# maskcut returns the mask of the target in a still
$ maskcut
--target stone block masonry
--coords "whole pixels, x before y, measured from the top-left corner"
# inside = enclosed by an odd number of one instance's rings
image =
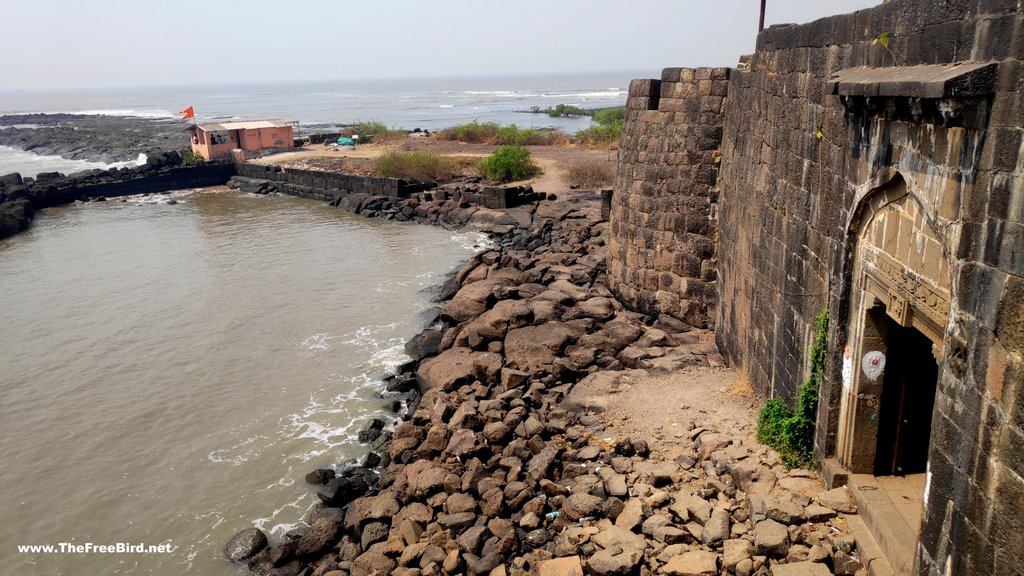
[[[727,93],[730,72],[727,68],[665,69],[660,80],[634,80],[630,86],[610,214],[612,233],[610,240],[609,281],[611,289],[622,302],[649,315],[667,314],[701,328],[714,325],[718,301],[717,280],[716,230],[717,182],[723,121],[722,104]]]
[[[793,400],[806,377],[816,314],[829,310],[828,361],[820,388],[815,442],[817,466],[832,479],[851,473],[923,473],[927,485],[913,567],[917,574],[1024,574],[1024,306],[1024,15],[1019,2],[894,0],[875,7],[802,25],[774,26],[759,34],[756,51],[739,71],[667,69],[659,80],[637,80],[631,83],[611,215],[609,286],[622,303],[649,315],[668,314],[697,325],[714,325],[720,350],[761,395]],[[887,47],[876,41],[884,32],[891,38]]]

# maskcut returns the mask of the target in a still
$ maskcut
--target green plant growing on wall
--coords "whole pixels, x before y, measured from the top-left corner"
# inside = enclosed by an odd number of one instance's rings
[[[823,374],[827,348],[828,313],[826,309],[815,317],[816,332],[810,352],[810,375],[801,387],[796,406],[792,407],[778,398],[770,398],[760,410],[757,427],[757,440],[775,449],[780,455],[784,464],[791,467],[810,466],[813,457],[814,435],[818,397],[818,387]]]
[[[892,59],[894,65],[898,65],[896,58],[890,47],[891,36],[889,32],[881,32],[876,38],[872,39],[871,45],[873,46],[879,44],[887,51]]]

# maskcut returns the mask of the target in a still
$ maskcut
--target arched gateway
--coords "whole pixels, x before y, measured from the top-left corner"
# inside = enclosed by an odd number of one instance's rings
[[[877,476],[922,473],[926,468],[932,416],[945,325],[949,314],[950,276],[943,245],[927,221],[916,199],[909,193],[903,178],[897,174],[890,182],[868,195],[861,205],[856,234],[847,345],[843,355],[842,389],[836,458],[852,473],[869,473]]]

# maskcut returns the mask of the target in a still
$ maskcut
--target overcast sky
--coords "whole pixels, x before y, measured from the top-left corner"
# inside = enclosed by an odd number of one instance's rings
[[[652,70],[674,66],[733,66],[741,54],[753,52],[760,0],[263,0],[180,0],[172,3],[143,0],[0,0],[0,90],[198,84],[241,82],[482,75],[582,71]],[[806,21],[877,5],[881,0],[768,0],[766,24]]]

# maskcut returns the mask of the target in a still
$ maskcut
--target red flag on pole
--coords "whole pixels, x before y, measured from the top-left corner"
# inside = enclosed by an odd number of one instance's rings
[[[183,114],[182,120],[186,120],[190,118],[194,118],[195,114],[194,113],[193,106],[189,106],[189,107],[179,112],[179,114]]]

